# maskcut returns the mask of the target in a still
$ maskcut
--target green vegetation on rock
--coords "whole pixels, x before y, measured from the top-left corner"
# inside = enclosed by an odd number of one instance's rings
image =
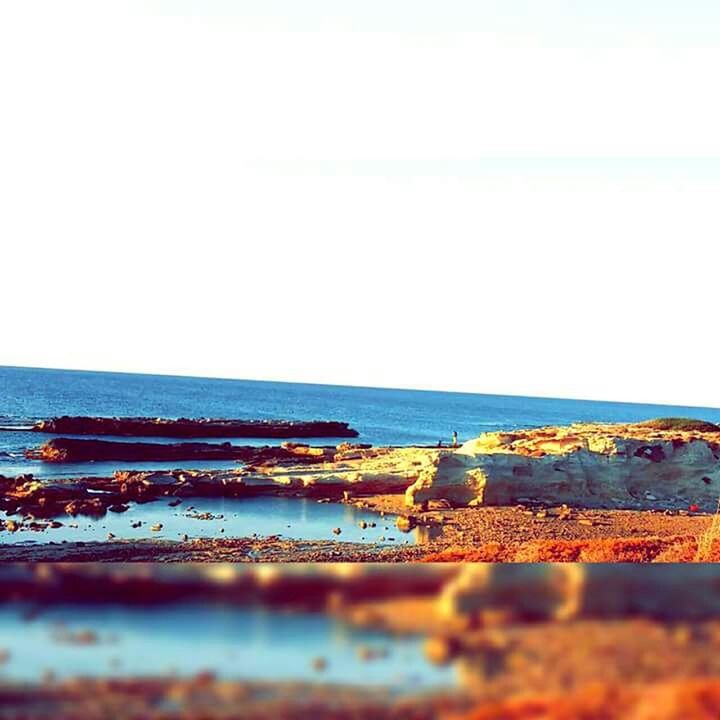
[[[720,426],[711,422],[686,418],[659,418],[640,423],[638,425],[661,431],[668,431],[675,430],[679,431],[698,432],[716,432],[720,431]]]

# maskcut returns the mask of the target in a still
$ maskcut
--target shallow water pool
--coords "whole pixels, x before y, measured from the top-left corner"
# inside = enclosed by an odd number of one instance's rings
[[[306,498],[261,496],[249,498],[190,498],[171,508],[166,499],[140,504],[132,504],[126,513],[109,512],[99,520],[84,516],[57,518],[63,523],[61,527],[38,532],[23,528],[17,532],[0,531],[0,544],[94,541],[106,541],[110,532],[118,539],[154,539],[177,540],[186,535],[191,538],[225,538],[279,535],[292,540],[336,540],[360,543],[377,543],[386,545],[411,544],[423,541],[422,529],[417,529],[410,533],[402,533],[395,526],[396,515],[382,517],[377,513],[338,503],[326,503]],[[154,531],[150,528],[159,523],[163,528]],[[337,528],[341,529],[339,534],[332,532]]]

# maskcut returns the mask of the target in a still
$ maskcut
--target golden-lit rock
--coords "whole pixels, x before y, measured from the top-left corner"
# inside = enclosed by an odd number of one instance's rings
[[[657,421],[637,424],[580,424],[561,427],[550,427],[510,433],[486,433],[466,443],[456,451],[440,453],[420,472],[417,480],[406,492],[407,505],[422,505],[430,500],[442,498],[458,505],[511,505],[529,501],[552,505],[561,503],[601,508],[645,508],[692,505],[709,510],[715,508],[720,491],[720,428],[711,424],[687,421]]]

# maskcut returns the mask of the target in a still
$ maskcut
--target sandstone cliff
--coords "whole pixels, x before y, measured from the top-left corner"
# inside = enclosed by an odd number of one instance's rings
[[[421,504],[432,499],[445,499],[455,504],[504,505],[526,502],[575,505],[593,508],[656,508],[697,506],[706,510],[715,510],[720,492],[720,428],[708,423],[656,421],[642,424],[581,424],[513,432],[485,433],[454,451],[439,454],[406,491],[406,500],[409,505]]]

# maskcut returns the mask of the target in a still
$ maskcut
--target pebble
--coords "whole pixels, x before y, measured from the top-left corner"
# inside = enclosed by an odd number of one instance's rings
[[[335,528],[333,528],[332,532],[336,535],[340,535],[342,531],[341,528],[337,527]]]
[[[410,532],[416,525],[416,518],[413,516],[399,516],[396,520],[396,525],[398,529],[402,532]]]

